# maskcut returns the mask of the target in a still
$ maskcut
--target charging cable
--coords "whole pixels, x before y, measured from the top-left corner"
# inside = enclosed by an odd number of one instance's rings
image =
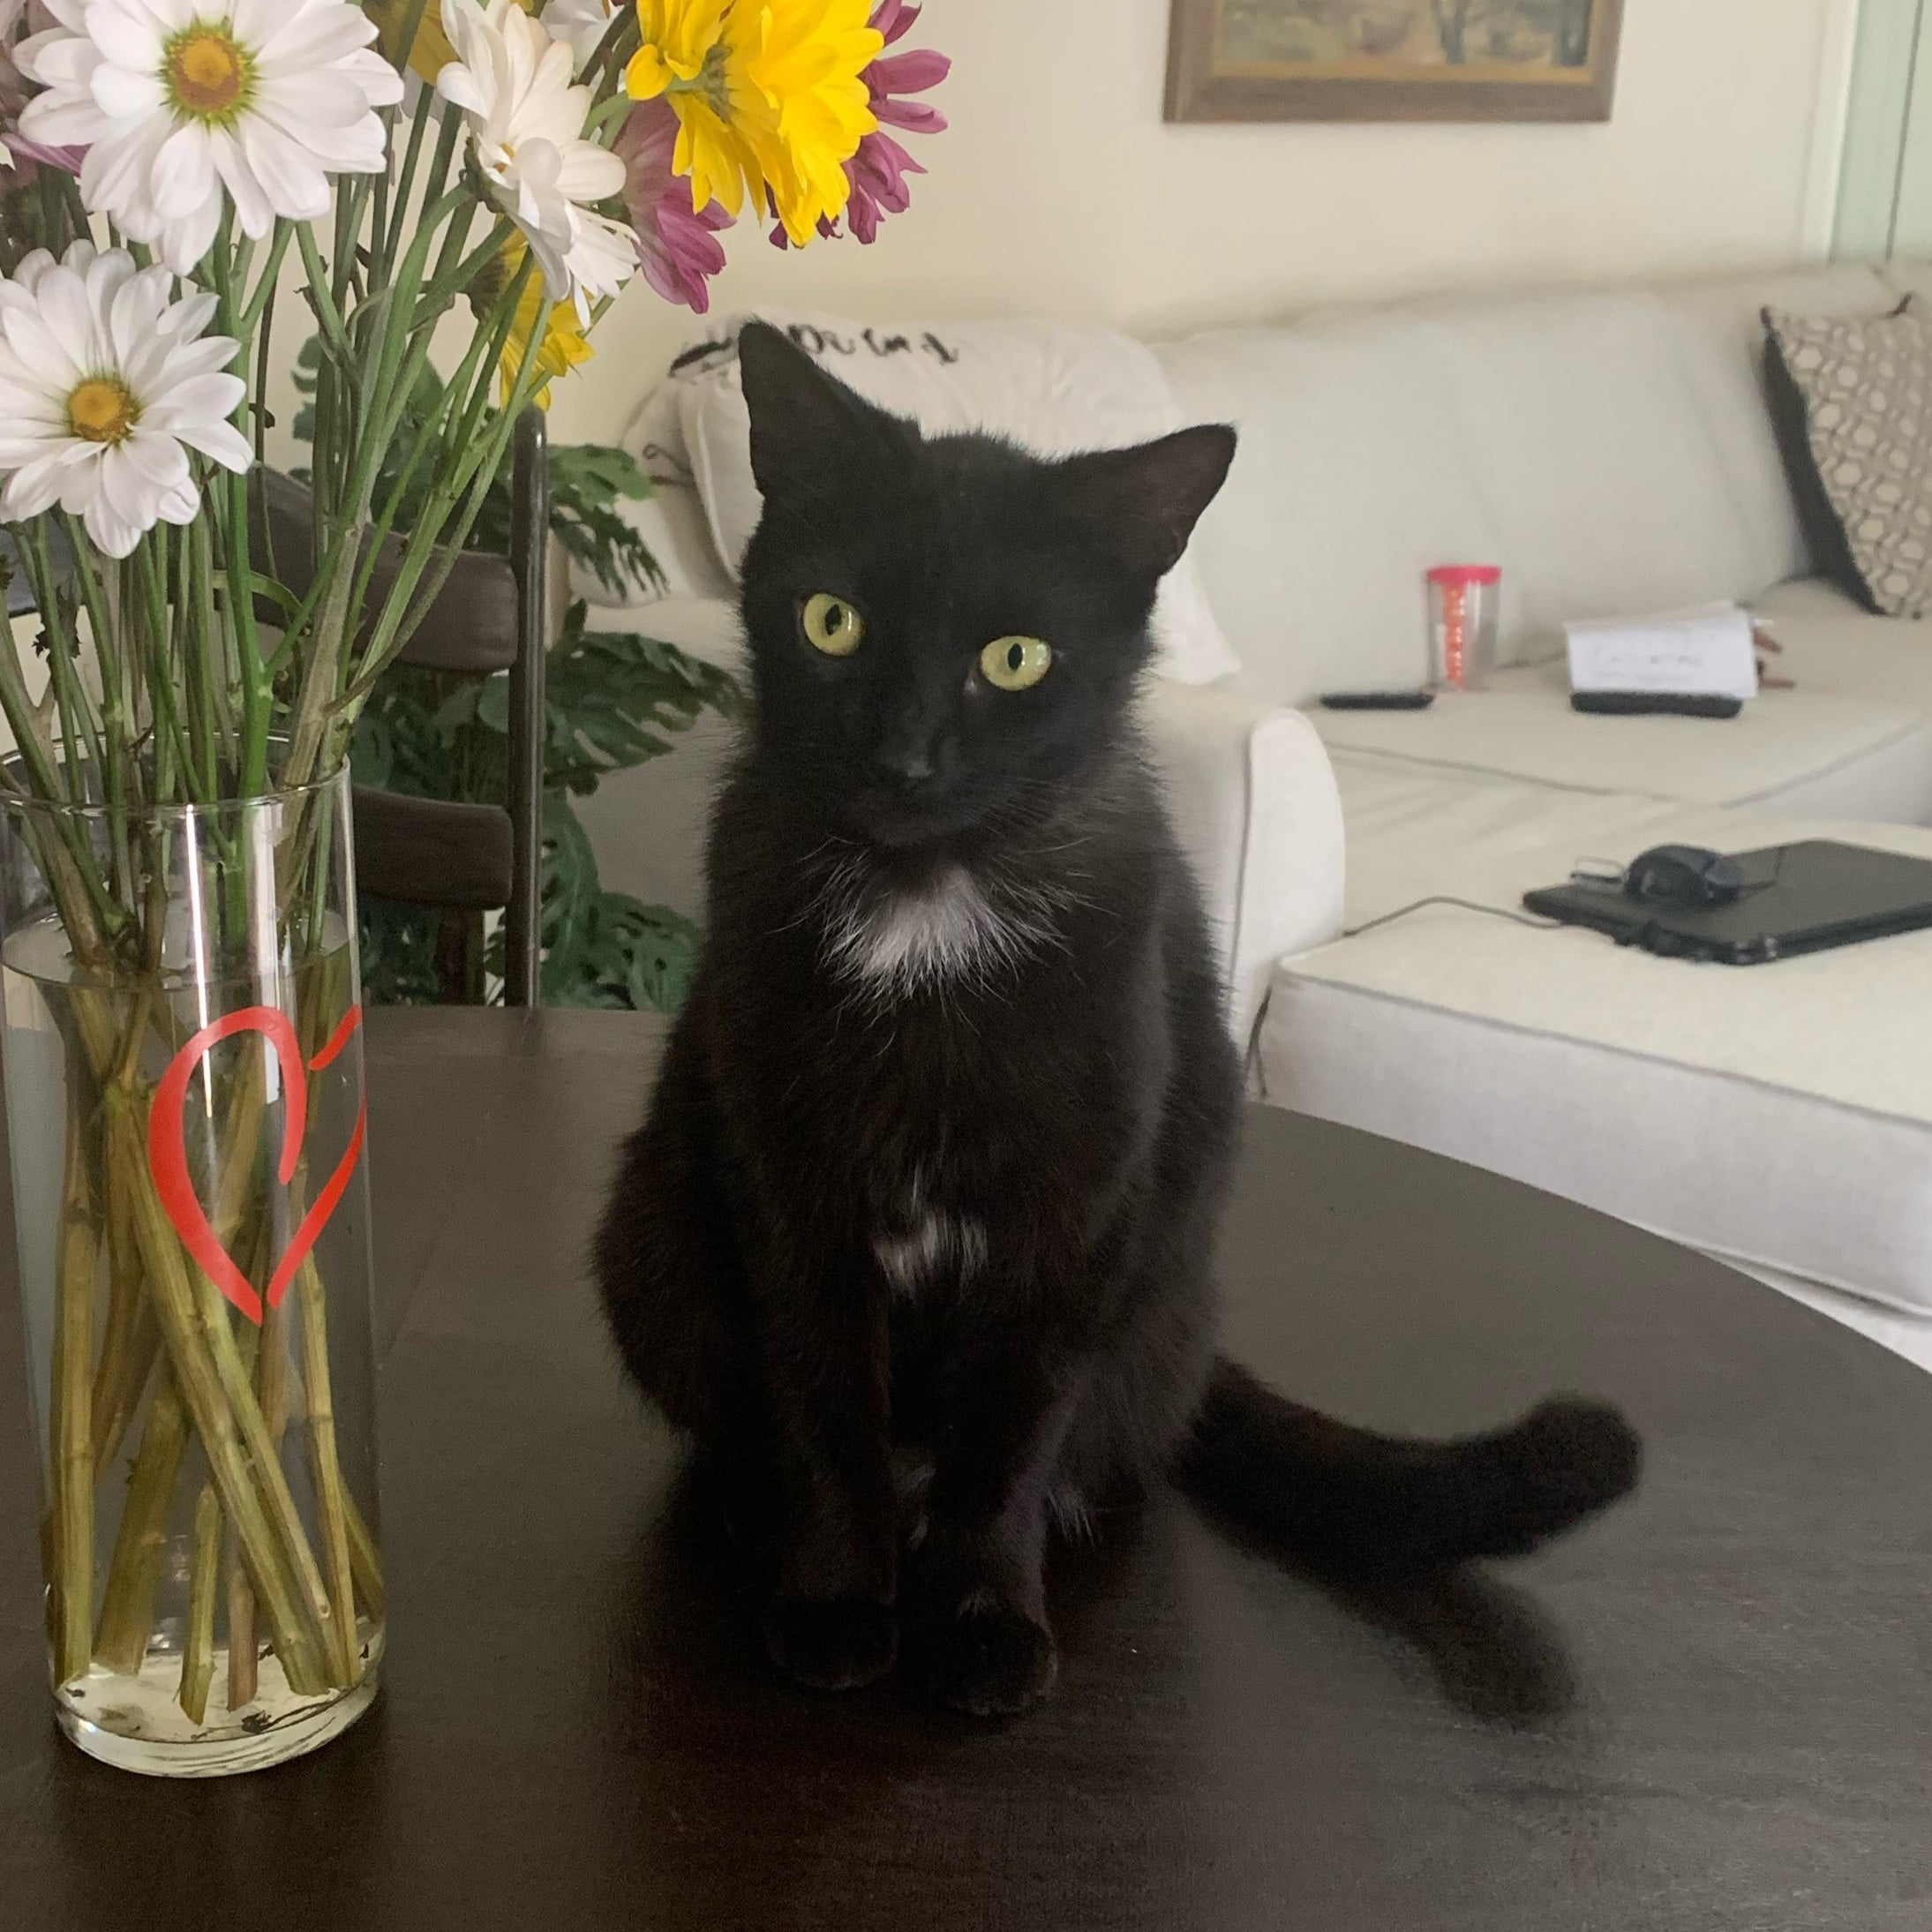
[[[1567,922],[1483,904],[1447,895],[1432,895],[1342,932],[1341,937],[1351,938],[1401,919],[1418,910],[1438,906],[1454,906],[1505,919],[1535,929],[1555,929]]]

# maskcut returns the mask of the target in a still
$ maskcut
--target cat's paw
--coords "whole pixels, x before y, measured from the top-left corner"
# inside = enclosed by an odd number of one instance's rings
[[[872,1683],[891,1671],[897,1658],[898,1628],[891,1606],[858,1598],[815,1601],[781,1596],[772,1599],[764,1622],[767,1648],[771,1658],[796,1681],[810,1688],[831,1691],[850,1690]]]
[[[921,1633],[923,1678],[935,1695],[954,1708],[979,1717],[1015,1716],[1043,1700],[1054,1687],[1059,1665],[1053,1635],[1042,1625],[1018,1610],[996,1605],[962,1608],[958,1613],[927,1627]]]

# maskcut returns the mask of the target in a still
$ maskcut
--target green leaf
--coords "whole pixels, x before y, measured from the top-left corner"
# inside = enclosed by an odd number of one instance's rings
[[[559,446],[552,454],[552,483],[554,494],[577,506],[607,506],[621,499],[639,500],[650,498],[654,487],[647,473],[629,453],[609,445]]]
[[[635,914],[631,925],[628,982],[633,1008],[675,1014],[686,1002],[702,947],[702,934],[697,925],[666,908],[644,906],[633,899],[621,902]]]
[[[300,610],[301,601],[279,582],[259,572],[250,571],[249,581],[256,597],[274,603],[284,615],[292,617]],[[230,581],[228,571],[218,569],[213,575],[213,582],[216,589],[225,595]]]
[[[636,634],[585,630],[585,606],[574,604],[549,663],[546,780],[585,796],[607,772],[643,763],[670,749],[667,737],[688,728],[707,707],[734,718],[743,708],[737,686],[728,674],[665,642]]]
[[[475,687],[474,715],[477,723],[486,729],[507,735],[509,729],[509,680],[507,673],[500,673],[492,676]]]
[[[365,710],[351,744],[350,761],[354,783],[379,789],[391,789],[395,763],[395,733],[388,719],[372,709]]]
[[[440,991],[435,972],[435,951],[439,919],[434,912],[365,896],[359,908],[359,942],[365,998],[375,1004],[425,1004],[437,1003]]]
[[[577,510],[567,505],[553,507],[551,529],[569,558],[590,570],[605,590],[617,596],[628,595],[635,583],[661,592],[669,582],[640,535],[627,521],[609,509],[591,506]]]

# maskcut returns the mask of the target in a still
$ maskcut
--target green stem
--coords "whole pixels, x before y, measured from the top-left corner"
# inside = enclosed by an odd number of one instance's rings
[[[312,223],[297,224],[297,242],[307,275],[306,292],[316,316],[326,357],[332,353],[345,364],[354,360],[354,349],[349,338],[343,316],[331,292],[329,274],[315,240]]]
[[[116,1457],[150,1376],[159,1347],[159,1333],[143,1293],[140,1264],[130,1214],[124,1201],[109,1202],[108,1238],[109,1283],[109,1312],[94,1379],[92,1402],[94,1465],[103,1472]]]
[[[382,1568],[375,1539],[351,1492],[344,1493],[352,1570],[356,1587],[372,1621],[381,1623],[386,1613],[386,1593]]]
[[[255,465],[259,470],[266,465],[269,415],[267,400],[273,362],[275,283],[271,274],[251,303],[251,313],[259,325],[255,347],[255,373],[254,394],[249,405],[253,422],[252,442]],[[279,239],[273,260],[278,265],[287,247],[286,229]],[[265,561],[266,573],[273,577],[274,570],[272,548]]]
[[[244,720],[239,795],[256,798],[267,791],[273,689],[256,632],[251,550],[249,489],[247,476],[216,469],[204,482],[204,493],[220,492],[227,514],[212,518],[218,532],[226,583],[222,606],[241,682]],[[213,254],[219,327],[231,335],[243,326],[230,249],[224,246],[228,218],[224,211],[222,231]],[[235,410],[234,425],[244,437],[250,432],[245,394]],[[204,633],[204,648],[214,643],[221,633],[211,621]],[[204,529],[210,520],[204,515],[197,523]]]
[[[407,321],[436,234],[445,222],[470,206],[469,190],[458,188],[443,196],[424,212],[394,288],[383,291],[380,340],[372,358],[364,357],[365,394],[379,402],[375,420],[362,428],[347,486],[332,493],[318,463],[316,515],[329,526],[319,532],[317,577],[289,628],[307,641],[306,658],[290,727],[289,784],[306,782],[319,774],[328,713],[341,687],[342,665],[352,645],[356,612],[354,589],[363,566],[360,551],[383,458],[407,406],[410,380],[429,352],[428,330],[411,330]],[[417,535],[432,543],[436,533],[432,529]],[[319,264],[311,262],[312,279]]]
[[[208,1461],[291,1688],[305,1695],[328,1689],[330,1678],[318,1609],[320,1580],[228,1323],[226,1305],[216,1290],[190,1268],[148,1174],[141,1111],[136,1097],[123,1091],[108,1095],[113,1184],[132,1189],[140,1246],[170,1364]]]
[[[227,1680],[227,1706],[231,1712],[240,1711],[255,1700],[259,1691],[260,1647],[256,1621],[254,1597],[235,1536],[230,1529],[224,1540],[227,1585],[229,1667]]]
[[[329,1359],[326,1292],[312,1258],[304,1260],[296,1286],[300,1297],[312,1468],[317,1496],[331,1611],[330,1629],[338,1677],[351,1683],[360,1675],[345,1487],[339,1461]]]
[[[257,1631],[256,1600],[238,1545],[231,1537],[229,1588],[229,1707],[237,1710],[254,1700],[258,1688],[259,1645]],[[265,1308],[255,1365],[255,1392],[268,1438],[278,1457],[288,1417],[289,1374],[284,1308]],[[269,1231],[265,1222],[256,1245],[251,1279],[259,1279],[266,1262]]]
[[[123,647],[124,641],[115,598],[103,583],[91,549],[77,520],[66,515],[62,518],[87,617],[102,688],[99,780],[101,798],[109,808],[110,846],[117,898],[124,900],[131,871],[128,817],[130,777],[138,780],[131,757]]]
[[[212,1483],[202,1485],[196,1504],[186,1623],[178,1701],[183,1710],[197,1727],[205,1724],[214,1666],[214,1639],[222,1518],[220,1499]]]
[[[467,239],[468,223],[452,223],[445,251],[418,304],[418,321],[432,325],[461,290],[471,285],[478,274],[499,257],[515,231],[513,222],[500,216],[483,242],[464,256],[457,252]]]
[[[273,312],[278,283],[289,246],[295,238],[297,224],[284,219],[278,219],[268,258],[239,319],[239,338],[244,348],[256,338],[257,328],[265,327]],[[257,401],[262,400],[266,390],[258,389]]]
[[[188,1443],[188,1418],[171,1373],[164,1369],[155,1387],[127,1485],[109,1570],[94,1644],[95,1653],[106,1669],[122,1675],[138,1674],[145,1660],[153,1628],[154,1599],[166,1552],[169,1515]]]
[[[192,763],[203,795],[213,797],[220,794],[223,765],[231,763],[216,710],[214,690],[220,660],[214,648],[222,635],[215,602],[214,539],[207,517],[201,517],[188,530],[184,552],[184,605],[207,648],[197,650],[191,642],[182,654],[183,696],[189,729]]]
[[[100,1237],[79,1109],[69,1108],[62,1222],[56,1260],[56,1308],[49,1425],[53,1500],[52,1609],[56,1679],[64,1685],[86,1675],[89,1665],[93,1613],[94,1499],[91,1384],[92,1329]]]
[[[171,530],[162,534],[157,569],[156,549],[145,544],[136,553],[136,580],[153,668],[147,692],[154,719],[154,794],[158,801],[178,797],[184,782],[188,797],[199,802],[202,798],[177,696],[169,590],[171,560],[184,551],[189,540],[187,532]]]
[[[79,640],[68,623],[69,607],[56,588],[53,596],[40,606],[47,644],[50,679],[61,718],[64,757],[60,767],[68,801],[77,806],[90,803],[86,773],[90,761],[97,775],[104,770],[100,729],[76,670],[79,655]],[[49,545],[49,526],[43,517],[30,526],[38,569],[38,581],[54,588],[58,583]]]
[[[379,227],[380,247],[375,271],[384,281],[400,243],[402,228],[414,202],[417,169],[429,125],[438,119],[438,97],[432,86],[421,87],[411,112],[411,125],[395,191],[393,209],[388,222]],[[413,11],[418,21],[426,8],[426,0],[417,0]],[[408,36],[413,41],[415,29],[410,26]],[[393,149],[394,116],[390,117]]]
[[[536,386],[543,330],[534,330],[525,345],[504,410],[491,417],[489,394],[527,283],[535,270],[534,259],[527,258],[500,297],[485,327],[474,338],[463,368],[472,387],[463,412],[447,442],[465,454],[452,473],[431,490],[354,678],[332,707],[347,733],[361,701],[423,620],[446,583],[510,446],[518,416]]]

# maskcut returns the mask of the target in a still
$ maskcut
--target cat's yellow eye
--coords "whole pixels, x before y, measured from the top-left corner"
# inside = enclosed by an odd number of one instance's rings
[[[987,681],[1003,691],[1021,691],[1038,684],[1050,668],[1054,656],[1051,647],[1042,639],[1021,636],[1003,637],[988,645],[980,656],[980,670]]]
[[[810,598],[804,607],[801,621],[807,639],[820,653],[837,658],[847,656],[857,649],[865,637],[865,624],[857,609],[847,600],[829,593],[818,593]]]

